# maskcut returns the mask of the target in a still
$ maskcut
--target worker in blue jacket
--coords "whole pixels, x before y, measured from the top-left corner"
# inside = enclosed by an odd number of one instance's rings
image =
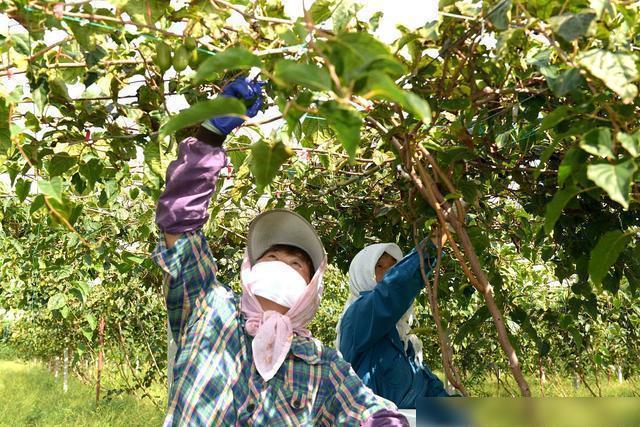
[[[416,399],[423,397],[449,397],[440,381],[422,361],[422,344],[418,337],[410,333],[415,299],[424,285],[420,269],[420,258],[415,248],[404,258],[400,247],[392,243],[382,243],[366,247],[356,255],[349,268],[350,294],[337,327],[336,346],[365,384],[377,394],[393,402],[400,408],[416,408]],[[425,272],[429,274],[435,262],[436,247],[430,242],[423,251]]]

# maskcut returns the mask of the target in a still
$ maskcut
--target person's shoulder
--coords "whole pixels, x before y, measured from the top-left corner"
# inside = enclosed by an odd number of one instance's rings
[[[332,347],[328,346],[324,344],[320,341],[314,338],[312,338],[315,342],[319,350],[318,351],[319,358],[323,364],[324,364],[332,371],[338,371],[347,372],[351,369],[351,365],[344,359],[340,351]]]
[[[319,340],[313,337],[307,337],[295,336],[291,349],[294,355],[308,363],[313,364],[332,364],[342,359],[338,351],[325,345]]]
[[[213,309],[220,311],[219,314],[227,316],[237,315],[239,312],[240,296],[233,291],[230,287],[220,282],[215,278],[213,282],[204,292],[205,294],[202,299],[206,305]]]

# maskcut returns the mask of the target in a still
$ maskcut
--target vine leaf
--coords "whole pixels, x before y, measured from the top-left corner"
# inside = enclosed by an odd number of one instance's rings
[[[552,29],[555,33],[566,41],[570,42],[586,34],[589,27],[596,15],[592,12],[588,12],[586,13],[582,13],[572,14],[570,13],[552,17],[549,19],[549,23]]]
[[[568,150],[565,155],[558,168],[558,172],[557,179],[559,185],[563,185],[567,178],[573,174],[585,161],[588,156],[585,152],[576,147],[575,147]]]
[[[596,285],[600,285],[603,279],[631,240],[632,236],[619,230],[615,230],[606,233],[600,237],[598,242],[591,252],[588,270],[592,282]]]
[[[0,154],[6,154],[6,153],[12,145],[11,138],[11,128],[10,105],[7,100],[0,97]]]
[[[53,295],[53,296],[49,298],[47,305],[48,310],[50,311],[59,310],[66,306],[67,300],[66,296],[61,293],[57,293]]]
[[[196,82],[206,81],[216,79],[219,75],[219,73],[228,70],[248,69],[261,66],[261,60],[257,56],[245,49],[237,47],[233,47],[227,49],[208,58],[200,64],[194,78]]]
[[[199,102],[184,110],[169,119],[160,129],[160,138],[170,135],[183,128],[197,124],[215,116],[232,115],[240,116],[244,114],[246,110],[244,104],[239,100],[235,98],[219,96],[216,99]]]
[[[42,180],[38,182],[38,186],[40,190],[44,195],[49,197],[61,203],[62,203],[62,192],[63,184],[62,180],[58,175],[50,180]]]
[[[143,149],[144,159],[144,183],[154,189],[159,190],[162,183],[161,157],[160,144],[158,138],[153,138],[147,142]]]
[[[20,178],[16,181],[15,188],[15,192],[20,202],[24,202],[29,193],[31,185],[31,181],[24,180]]]
[[[545,116],[541,123],[540,131],[544,131],[553,127],[562,121],[567,119],[569,114],[569,110],[567,106],[562,105],[551,112]]]
[[[149,25],[155,25],[166,12],[167,7],[169,6],[169,2],[165,0],[139,0],[135,1],[119,0],[114,0],[113,3],[119,8],[120,8],[132,17],[135,22],[143,22]]]
[[[509,27],[509,23],[511,19],[511,14],[512,0],[501,0],[494,6],[492,6],[492,10],[487,17],[494,26],[496,30],[500,31],[505,30]]]
[[[572,184],[555,193],[551,201],[546,205],[544,228],[546,233],[549,234],[553,229],[562,211],[568,202],[581,191]]]
[[[328,19],[332,16],[332,7],[334,6],[334,2],[331,0],[316,0],[311,6],[309,11],[312,21],[316,24],[322,23]]]
[[[600,127],[591,130],[584,135],[580,143],[580,146],[584,151],[602,158],[610,157],[611,158],[615,157],[613,150],[613,142],[611,136],[610,128]]]
[[[389,76],[381,72],[373,72],[369,74],[368,85],[368,92],[363,96],[367,98],[380,98],[388,101],[395,102],[414,115],[424,123],[428,125],[431,121],[431,108],[427,102],[415,94],[398,87]]]
[[[281,165],[285,163],[288,159],[294,155],[293,150],[280,141],[271,142],[262,139],[251,146],[251,157],[249,161],[249,167],[251,172],[254,177],[258,192],[262,193],[265,187],[270,184],[276,175]]]
[[[300,63],[290,60],[280,60],[275,64],[274,71],[274,78],[279,84],[284,86],[299,85],[303,86],[312,90],[321,91],[329,91],[332,89],[331,84],[331,79],[328,72],[324,68],[320,68],[314,65],[306,63]]]
[[[84,176],[87,181],[89,187],[92,189],[100,177],[104,169],[104,166],[100,159],[93,157],[88,160],[84,163],[79,166],[79,171],[82,176]]]
[[[336,68],[336,72],[347,85],[353,84],[359,79],[368,77],[373,71],[382,72],[395,80],[407,72],[406,67],[390,52],[389,47],[366,32],[346,32],[332,38],[322,46],[331,62]]]
[[[362,117],[356,110],[341,108],[337,102],[333,101],[323,103],[320,107],[320,112],[327,120],[329,126],[337,135],[343,147],[349,156],[353,159],[360,142],[360,133],[362,122]]]
[[[640,131],[638,131],[633,134],[627,134],[623,132],[620,132],[617,134],[617,138],[623,148],[630,154],[635,158],[640,157]]]
[[[616,164],[604,163],[591,164],[587,168],[587,177],[608,193],[609,197],[613,200],[619,203],[626,209],[629,207],[629,194],[632,178],[634,174],[637,170],[637,166],[633,159],[627,159]]]
[[[566,70],[562,72],[556,77],[546,76],[547,84],[557,97],[562,97],[576,89],[584,81],[579,69],[571,68],[573,69]]]
[[[52,157],[48,164],[47,170],[48,170],[50,176],[52,177],[61,175],[75,165],[77,160],[75,157],[71,157],[68,153],[58,153]]]
[[[578,58],[579,64],[585,68],[594,76],[601,80],[612,90],[618,94],[624,103],[631,103],[638,93],[638,88],[632,83],[639,78],[634,56],[630,54],[620,53],[615,53],[601,49],[592,49],[580,54]]]

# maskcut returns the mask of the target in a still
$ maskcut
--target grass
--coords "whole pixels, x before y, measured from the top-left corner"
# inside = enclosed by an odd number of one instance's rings
[[[16,360],[14,353],[0,346],[0,426],[124,426],[128,427],[145,426],[158,426],[162,424],[164,413],[150,402],[131,396],[119,396],[102,400],[99,407],[95,406],[95,389],[70,375],[68,392],[63,394],[61,378],[56,379],[52,374],[40,365]],[[582,383],[574,390],[571,377],[550,374],[545,385],[545,397],[584,397],[591,395]],[[601,377],[600,384],[603,397],[640,396],[640,383],[636,380],[626,380],[620,385],[615,378],[610,381]],[[487,376],[483,382],[469,386],[473,396],[507,397],[511,394],[502,387],[498,388],[495,377]],[[533,396],[540,397],[540,388],[538,378],[528,378]],[[503,377],[507,387],[514,395],[518,396],[516,384],[508,375]],[[595,389],[594,378],[589,378],[588,383]],[[164,390],[157,389],[155,394],[161,394]]]
[[[589,397],[593,396],[587,387],[579,381],[576,389],[571,375],[553,374],[548,376],[542,388],[539,377],[526,376],[533,397]],[[637,379],[627,379],[620,383],[614,375],[609,381],[606,376],[601,374],[597,383],[593,375],[588,375],[586,381],[596,394],[600,391],[601,397],[640,397],[640,384]],[[470,386],[471,395],[486,397],[507,397],[520,395],[518,386],[508,372],[502,377],[502,383],[499,387],[495,376],[487,376],[483,382]],[[597,384],[600,386],[599,390]]]
[[[116,397],[103,400],[97,409],[95,403],[95,389],[70,376],[68,393],[63,393],[61,378],[56,379],[45,369],[36,364],[10,360],[0,360],[0,426],[125,426],[129,427],[142,426],[158,426],[162,424],[164,414],[151,403],[131,396]]]

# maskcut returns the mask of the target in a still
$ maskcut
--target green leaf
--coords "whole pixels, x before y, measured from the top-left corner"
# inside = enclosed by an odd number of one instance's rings
[[[577,148],[570,148],[566,153],[558,168],[558,172],[557,179],[559,185],[563,185],[567,178],[573,174],[577,170],[579,166],[585,162],[587,158],[587,154],[583,151]]]
[[[478,16],[482,11],[482,2],[476,2],[472,0],[463,0],[461,1],[457,1],[454,3],[456,7],[462,15],[467,16]]]
[[[0,97],[0,154],[6,154],[9,149],[12,145],[11,138],[11,130],[10,105],[7,100]]]
[[[487,17],[489,20],[498,31],[506,30],[509,26],[511,16],[512,0],[500,0],[499,2],[491,6],[490,12]]]
[[[617,135],[617,139],[621,145],[632,157],[636,158],[640,156],[640,130],[630,135],[620,131]]]
[[[431,121],[431,110],[429,104],[424,100],[418,96],[412,93],[399,88],[392,79],[382,72],[377,71],[370,73],[367,86],[367,93],[363,96],[370,98],[382,99],[397,103],[406,110],[414,115],[424,123],[428,125]]]
[[[570,42],[586,34],[589,27],[596,15],[592,12],[585,13],[570,14],[570,13],[550,18],[549,23],[552,29],[555,33],[566,41]]]
[[[87,297],[91,289],[88,283],[83,281],[75,282],[75,286],[69,291],[74,296],[80,301],[84,303],[87,299]]]
[[[60,77],[56,77],[48,80],[49,90],[50,97],[60,102],[71,102],[72,100],[69,95],[67,85],[65,81]]]
[[[609,270],[617,260],[621,253],[631,241],[632,235],[623,232],[619,230],[615,230],[606,233],[600,237],[596,245],[591,252],[588,270],[592,282],[596,285],[600,285],[603,279],[607,274]]]
[[[254,177],[258,192],[261,194],[265,187],[270,184],[276,175],[281,165],[285,163],[288,159],[294,155],[294,151],[290,148],[280,141],[273,142],[262,139],[251,146],[251,157],[249,161],[249,167],[251,172]]]
[[[594,76],[601,80],[612,90],[618,94],[624,103],[631,103],[639,91],[633,82],[638,79],[638,70],[636,66],[635,60],[632,54],[610,52],[602,49],[592,49],[582,53],[578,57],[579,64],[585,68]]]
[[[88,340],[92,340],[93,336],[93,331],[83,327],[81,330],[81,331],[83,335]]]
[[[76,158],[71,156],[66,153],[58,153],[53,156],[49,162],[47,168],[50,176],[53,177],[61,175],[68,170],[73,167],[76,163]]]
[[[184,110],[169,119],[160,129],[160,137],[170,135],[183,128],[200,123],[212,117],[230,115],[239,116],[245,114],[246,110],[245,106],[242,101],[235,98],[219,96],[216,99],[199,102]]]
[[[633,159],[628,159],[615,164],[604,163],[592,164],[587,167],[587,177],[608,193],[609,197],[613,200],[619,203],[626,209],[629,207],[629,193],[632,179],[634,174],[637,170],[637,166]]]
[[[123,260],[133,264],[142,264],[146,258],[140,256],[130,252],[126,251],[121,255]]]
[[[38,181],[38,186],[40,190],[43,194],[56,200],[62,204],[62,196],[63,182],[61,178],[58,176],[53,178],[49,181],[43,180]]]
[[[304,63],[300,63],[290,60],[280,60],[275,64],[274,71],[274,77],[279,84],[284,85],[300,85],[316,91],[330,91],[332,87],[331,84],[331,79],[328,72],[323,68],[319,68],[315,65]]]
[[[354,0],[339,0],[338,4],[333,12],[332,17],[334,31],[338,33],[343,32],[354,17],[355,17],[359,7]]]
[[[458,332],[455,337],[453,341],[457,344],[461,343],[463,339],[473,332],[477,332],[479,328],[487,319],[491,318],[491,314],[488,308],[483,304],[474,314],[459,327]]]
[[[112,2],[115,6],[124,11],[131,17],[133,21],[150,25],[155,25],[166,12],[170,2],[166,0],[138,0],[134,1],[124,0],[113,0]]]
[[[544,357],[549,353],[551,349],[551,345],[549,341],[550,340],[544,340],[537,343],[537,347],[539,354],[540,357]]]
[[[583,150],[589,153],[602,158],[614,158],[615,156],[613,149],[613,143],[610,129],[605,127],[599,127],[592,130],[583,135],[580,146]]]
[[[63,319],[67,319],[70,313],[70,311],[69,307],[65,305],[65,306],[60,309],[59,312],[61,316]]]
[[[579,69],[571,68],[573,69],[566,70],[562,72],[556,77],[552,77],[546,76],[547,84],[557,97],[562,97],[578,88],[578,86],[584,81]]]
[[[578,330],[574,325],[570,325],[568,329],[569,333],[572,335],[573,341],[574,341],[576,345],[578,350],[581,350],[583,345],[583,340],[582,336]]]
[[[79,166],[79,171],[81,175],[85,177],[90,188],[93,188],[96,183],[100,177],[104,169],[103,163],[97,158],[92,158]]]
[[[50,297],[47,304],[47,307],[49,311],[59,310],[66,306],[67,300],[65,295],[61,293],[57,293]]]
[[[330,128],[337,134],[338,138],[348,155],[353,159],[360,142],[360,131],[362,124],[362,116],[355,110],[342,108],[337,102],[333,101],[323,103],[320,107],[320,112],[327,120]]]
[[[86,320],[91,330],[95,330],[95,329],[97,326],[97,320],[93,314],[89,313],[88,312],[85,316],[85,320]]]
[[[23,55],[30,55],[30,45],[31,47],[30,39],[27,34],[22,33],[18,34],[12,34],[10,38],[13,44],[14,49],[19,53]]]
[[[152,138],[145,144],[143,152],[144,156],[144,183],[158,190],[160,189],[163,174],[162,173],[160,143],[158,138]]]
[[[44,199],[44,195],[42,194],[38,194],[32,201],[29,210],[29,212],[31,215],[37,211],[45,205]]]
[[[332,9],[334,5],[334,0],[318,0],[314,2],[309,10],[312,22],[316,24],[321,23],[325,21],[331,17],[332,13]]]
[[[350,32],[340,34],[326,42],[322,47],[330,61],[335,66],[337,75],[347,84],[351,84],[362,78],[368,77],[371,72],[381,72],[395,79],[406,73],[405,66],[390,52],[389,47],[366,32]]]
[[[541,123],[540,132],[551,128],[569,117],[569,110],[566,106],[562,105],[551,112],[544,117]]]
[[[261,67],[261,60],[257,56],[245,49],[237,47],[231,47],[206,59],[198,68],[194,78],[196,82],[212,80],[218,78],[220,73],[229,70],[249,69],[253,67]]]
[[[20,178],[16,181],[15,188],[15,192],[20,202],[24,202],[29,193],[31,185],[31,181],[25,180],[21,178]]]
[[[570,185],[556,192],[551,201],[546,205],[544,228],[546,233],[549,234],[553,229],[562,211],[569,201],[581,191],[574,186]]]

